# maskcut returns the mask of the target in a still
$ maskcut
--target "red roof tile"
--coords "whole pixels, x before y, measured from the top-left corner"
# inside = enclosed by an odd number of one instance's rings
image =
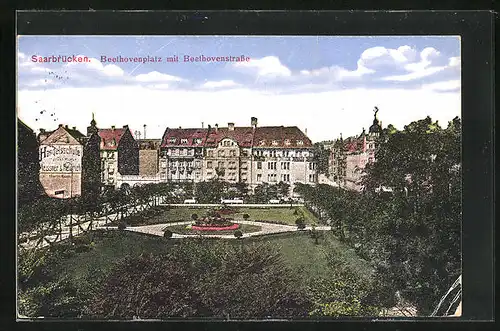
[[[234,140],[238,143],[239,147],[252,147],[253,127],[236,127],[232,130],[226,127],[222,128],[218,128],[216,133],[216,128],[211,128],[210,132],[208,136],[206,146],[209,147],[215,147],[222,139],[228,138]]]
[[[181,146],[192,147],[200,146],[201,148],[205,143],[207,129],[198,129],[194,128],[182,129],[173,129],[167,128],[164,134],[162,141],[161,147]],[[195,143],[197,139],[201,139],[199,143]],[[186,139],[186,142],[183,142],[183,139]]]
[[[98,133],[101,139],[101,150],[116,150],[118,146],[120,140],[127,129],[123,128],[119,128],[111,129],[113,128],[109,129],[100,129],[99,128]]]
[[[311,140],[296,126],[291,127],[278,126],[274,127],[257,127],[255,132],[254,143],[254,147],[264,147],[287,148],[308,148],[313,147]]]

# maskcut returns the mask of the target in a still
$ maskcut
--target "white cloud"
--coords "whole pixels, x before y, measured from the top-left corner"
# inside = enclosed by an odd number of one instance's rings
[[[453,67],[459,66],[458,67],[461,65],[461,57],[450,57],[449,59],[448,66]]]
[[[237,83],[232,80],[222,80],[220,81],[208,81],[202,85],[202,87],[207,88],[214,88],[229,87],[233,87],[241,85]]]
[[[180,81],[184,80],[182,78],[166,74],[161,73],[157,71],[153,71],[146,74],[141,74],[136,76],[135,79],[140,82],[144,82],[148,83],[155,82],[165,82]]]
[[[269,56],[259,59],[252,59],[247,62],[237,62],[233,64],[233,68],[239,69],[246,70],[256,74],[257,76],[262,77],[268,76],[275,77],[290,77],[292,74],[291,70],[282,64],[279,58],[275,56]]]
[[[405,64],[413,62],[416,57],[416,50],[406,45],[396,49],[392,49],[383,47],[375,47],[366,49],[361,55],[358,61],[358,68],[365,68],[369,71],[372,72],[385,67],[400,67]]]
[[[75,69],[78,71],[93,70],[101,72],[106,76],[113,77],[119,77],[124,76],[124,71],[118,66],[114,64],[103,65],[102,62],[95,58],[88,57],[89,62],[69,62],[64,65],[65,68],[71,69]],[[75,57],[85,57],[85,55],[78,55]]]

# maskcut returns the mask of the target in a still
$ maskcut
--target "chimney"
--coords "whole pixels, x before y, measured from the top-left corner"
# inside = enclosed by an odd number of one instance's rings
[[[76,126],[74,126],[73,125],[72,130],[76,130]]]
[[[215,133],[218,133],[218,124],[215,124]]]
[[[63,127],[63,124],[59,124],[58,126],[59,128]]]
[[[210,133],[211,127],[211,125],[208,125],[208,133]]]
[[[228,130],[230,131],[234,131],[234,123],[228,123]]]
[[[124,129],[128,129],[128,125],[124,125],[123,128]],[[114,127],[113,126],[113,128],[114,128]]]
[[[144,134],[143,139],[146,139],[146,126],[148,125],[145,124],[143,125],[144,129]]]
[[[307,137],[307,128],[305,128],[305,134]]]
[[[40,129],[40,133],[45,133],[45,129],[41,128]]]
[[[111,127],[112,131],[114,131],[115,130],[115,126],[113,124]]]
[[[65,125],[65,128],[68,129],[68,125]]]
[[[203,130],[204,126],[204,122],[201,122],[201,127]]]
[[[257,118],[255,117],[251,117],[251,126],[255,128],[257,127]]]

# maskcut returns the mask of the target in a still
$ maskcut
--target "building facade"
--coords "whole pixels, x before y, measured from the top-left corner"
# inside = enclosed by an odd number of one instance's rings
[[[156,176],[159,171],[159,152],[161,143],[161,139],[136,139],[139,147],[139,175],[144,176]]]
[[[40,174],[40,181],[47,195],[51,197],[62,198],[69,198],[81,195],[82,169],[82,164],[83,146],[86,141],[85,136],[74,127],[72,128],[60,124],[58,128],[54,131],[48,132],[42,129],[39,135],[39,152]]]
[[[313,159],[314,149],[310,139],[297,127],[274,126],[270,127],[258,127],[256,118],[252,117],[250,127],[237,127],[232,123],[228,123],[227,127],[211,126],[207,128],[171,129],[167,128],[163,136],[160,151],[160,175],[162,181],[185,182],[200,182],[218,178],[230,183],[245,183],[252,190],[259,184],[268,183],[272,184],[283,182],[290,184],[292,188],[296,182],[313,184],[317,183],[316,164]]]
[[[377,117],[378,108],[375,113],[373,123],[370,127],[368,133],[363,129],[362,133],[358,136],[349,137],[345,139],[341,137],[335,141],[332,147],[329,162],[329,168],[330,178],[338,185],[347,189],[354,190],[363,190],[362,180],[366,165],[375,161],[375,153],[377,148],[380,135],[382,131],[382,124]]]
[[[103,129],[98,129],[98,134],[100,138],[101,181],[105,186],[117,186],[117,179],[118,173],[122,175],[139,175],[139,147],[128,126],[127,124],[121,128],[114,127]]]

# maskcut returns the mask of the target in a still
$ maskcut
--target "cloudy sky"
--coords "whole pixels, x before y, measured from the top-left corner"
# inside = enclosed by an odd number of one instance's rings
[[[147,138],[160,138],[166,127],[198,127],[233,122],[238,126],[250,126],[250,117],[257,117],[260,126],[271,125],[299,126],[314,142],[337,138],[341,132],[344,137],[361,133],[362,127],[369,128],[373,119],[373,109],[376,105],[380,110],[378,114],[384,126],[390,123],[400,128],[412,121],[429,115],[445,126],[448,121],[461,114],[461,69],[459,37],[318,37],[314,36],[284,37],[209,36],[205,37],[183,36],[18,36],[18,116],[37,132],[39,128],[54,129],[59,123],[75,126],[84,133],[93,111],[99,128],[128,125],[134,130],[143,130],[143,125],[147,124]],[[39,63],[32,60],[33,56],[47,56],[80,55],[91,59],[90,63]],[[243,56],[251,58],[249,62],[182,62],[185,56]],[[102,63],[101,56],[112,57],[161,57],[164,61],[155,63]],[[179,56],[179,63],[166,63],[166,57]]]

